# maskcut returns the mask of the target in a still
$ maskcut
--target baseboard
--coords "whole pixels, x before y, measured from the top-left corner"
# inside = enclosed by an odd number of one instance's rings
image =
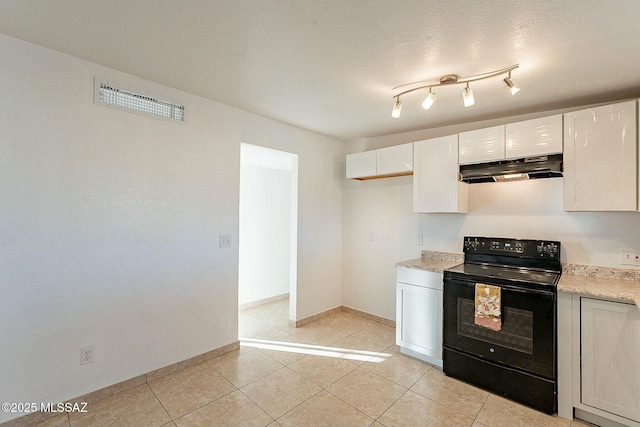
[[[289,325],[297,328],[305,325],[319,320],[333,314],[337,313],[341,311],[341,307],[336,307],[325,311],[308,317],[300,320],[296,321],[289,319]]]
[[[582,420],[600,427],[624,427],[638,425],[631,420],[628,420],[631,424],[617,422],[612,420],[578,408],[574,408],[574,414],[575,418]],[[616,417],[617,418],[624,419],[621,417]]]
[[[355,309],[345,306],[341,306],[341,311],[349,313],[358,315],[382,324],[393,327],[396,327],[396,321],[371,314]]]
[[[247,309],[255,307],[262,305],[271,303],[289,298],[289,292],[284,294],[275,296],[247,303],[241,304],[239,305],[238,309],[241,310]]]
[[[374,315],[345,306],[339,306],[297,321],[289,320],[289,325],[297,328],[316,321],[333,314],[340,312],[345,312],[357,315],[388,326],[395,327],[396,323],[395,321]]]
[[[72,399],[68,399],[67,402],[76,403],[76,402],[91,403],[107,398],[116,394],[130,389],[184,369],[193,366],[235,350],[239,349],[241,343],[238,341],[224,346],[176,363],[172,364],[106,387]],[[26,427],[35,425],[54,417],[59,417],[60,413],[38,412],[40,411],[10,420],[0,424],[0,427]]]

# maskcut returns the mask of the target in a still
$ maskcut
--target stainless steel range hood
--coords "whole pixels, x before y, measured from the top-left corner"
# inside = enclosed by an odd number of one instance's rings
[[[461,181],[469,183],[494,182],[544,178],[562,177],[562,154],[549,155],[526,158],[467,165],[460,165],[460,169]]]

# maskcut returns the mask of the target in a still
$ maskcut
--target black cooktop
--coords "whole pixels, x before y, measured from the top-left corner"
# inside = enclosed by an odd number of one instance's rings
[[[518,284],[529,284],[543,286],[547,287],[551,286],[555,287],[560,277],[560,273],[553,271],[529,268],[487,264],[464,263],[444,270],[447,272],[465,276],[479,282],[486,281],[490,281],[487,279],[499,279],[502,281],[518,282]]]

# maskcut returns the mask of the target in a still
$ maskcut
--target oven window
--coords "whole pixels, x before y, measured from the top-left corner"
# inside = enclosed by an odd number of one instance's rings
[[[474,318],[475,310],[474,301],[469,299],[459,297],[457,300],[457,333],[460,335],[524,353],[533,355],[533,312],[521,309],[505,306],[502,310],[502,327],[500,331],[496,331],[483,327],[474,324]]]

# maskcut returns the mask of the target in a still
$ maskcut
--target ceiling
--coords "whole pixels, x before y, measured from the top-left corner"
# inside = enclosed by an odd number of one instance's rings
[[[640,1],[636,0],[450,0],[446,1],[413,0],[0,0],[0,33],[15,37],[251,112],[343,140],[363,138],[582,105],[640,96]],[[461,85],[437,88],[438,100],[429,111],[419,108],[426,92],[403,96],[403,110],[400,119],[390,118],[396,86],[412,82],[436,83],[443,74],[455,73],[465,77],[504,68],[519,63],[511,78],[522,90],[512,97],[497,77],[472,84],[476,102],[471,108],[462,107]]]

